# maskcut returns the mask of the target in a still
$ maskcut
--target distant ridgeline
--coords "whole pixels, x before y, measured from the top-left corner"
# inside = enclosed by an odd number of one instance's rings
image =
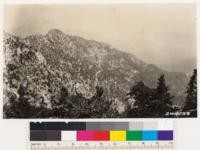
[[[147,64],[137,58],[133,55],[116,49],[107,44],[98,42],[93,40],[87,40],[80,37],[67,35],[56,29],[50,30],[46,35],[31,35],[24,38],[20,38],[4,32],[4,54],[5,58],[4,79],[4,117],[7,118],[97,118],[140,117],[182,117],[187,116],[192,117],[196,116],[196,69],[193,74],[190,78],[183,73],[169,72],[163,70],[151,64]]]

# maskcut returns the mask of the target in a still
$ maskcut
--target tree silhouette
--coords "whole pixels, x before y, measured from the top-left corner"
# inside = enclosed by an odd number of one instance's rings
[[[171,111],[172,109],[172,101],[171,101],[173,97],[174,96],[171,96],[169,92],[169,88],[166,84],[165,78],[164,75],[161,75],[158,79],[158,81],[157,86],[155,90],[155,94],[153,99],[155,99],[151,102],[150,106],[153,113],[154,111],[154,116],[157,117],[164,117],[166,113]]]
[[[186,93],[187,93],[185,104],[184,109],[183,107],[183,111],[193,111],[191,115],[193,116],[197,116],[197,69],[194,69],[193,74],[191,77],[187,87]]]
[[[166,84],[164,75],[161,75],[158,80],[158,84],[156,88],[150,88],[143,83],[142,81],[137,83],[131,88],[129,93],[126,95],[130,96],[126,99],[132,99],[134,102],[132,106],[128,104],[127,103],[126,109],[127,117],[165,117],[165,115],[166,113],[171,111],[172,107],[172,104],[171,99],[174,97],[169,94],[169,88]]]
[[[151,116],[149,109],[149,105],[151,100],[152,100],[153,96],[153,90],[146,86],[145,85],[143,82],[139,82],[131,88],[129,93],[126,95],[130,96],[128,97],[134,99],[135,101],[132,107],[128,106],[127,109],[127,117],[146,117]]]
[[[161,75],[158,80],[158,84],[156,90],[156,97],[155,97],[156,99],[166,103],[167,104],[172,105],[172,101],[170,100],[174,97],[170,95],[169,91],[169,87],[167,86],[166,85],[165,79],[164,75]]]

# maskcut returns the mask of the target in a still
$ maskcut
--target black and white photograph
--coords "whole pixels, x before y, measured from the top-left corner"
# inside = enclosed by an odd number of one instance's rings
[[[3,52],[4,56],[3,81],[3,119],[18,118],[24,119],[31,118],[124,118],[190,118],[197,117],[197,64],[196,5],[193,3],[156,3],[124,4],[54,4],[50,5],[46,4],[10,4],[4,5],[3,22]]]

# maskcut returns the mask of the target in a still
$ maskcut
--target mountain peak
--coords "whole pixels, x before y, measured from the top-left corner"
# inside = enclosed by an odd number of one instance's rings
[[[64,34],[61,30],[57,29],[50,29],[47,33],[47,35],[57,35],[62,34],[60,35]]]
[[[54,41],[55,42],[56,40],[56,42],[60,41],[64,39],[66,35],[60,30],[58,29],[52,29],[51,30],[50,29],[46,35],[47,38],[49,38],[47,39],[53,42]]]

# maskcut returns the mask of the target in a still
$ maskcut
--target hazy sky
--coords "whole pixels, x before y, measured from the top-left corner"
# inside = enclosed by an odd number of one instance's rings
[[[130,52],[146,62],[155,64],[165,69],[171,65],[172,65],[190,58],[196,57],[196,10],[194,4],[128,4],[124,5],[120,4],[88,5],[83,5],[8,5],[4,7],[4,30],[9,33],[20,36],[24,36],[37,33],[46,34],[50,28],[57,28],[68,34],[81,36],[86,38],[104,42],[111,44],[111,45],[124,51]]]

